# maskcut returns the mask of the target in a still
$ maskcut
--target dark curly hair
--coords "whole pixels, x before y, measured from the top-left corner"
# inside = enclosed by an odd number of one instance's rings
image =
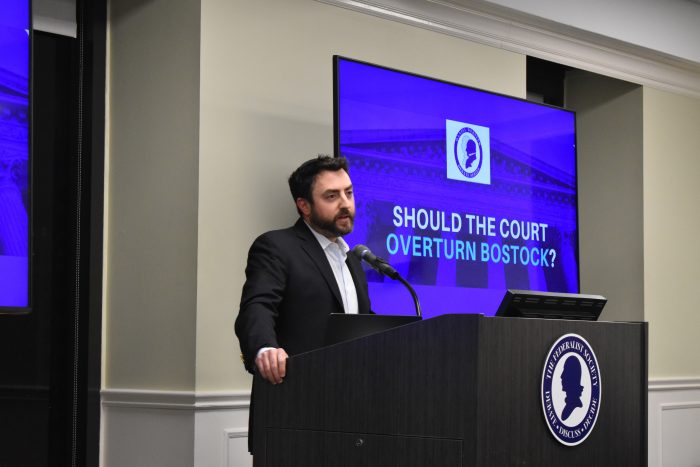
[[[302,198],[313,204],[312,195],[313,186],[316,176],[323,171],[330,171],[335,172],[339,170],[344,170],[349,174],[347,159],[343,157],[335,157],[327,155],[318,155],[318,156],[305,162],[294,171],[290,176],[288,181],[292,197],[295,202],[298,198]]]

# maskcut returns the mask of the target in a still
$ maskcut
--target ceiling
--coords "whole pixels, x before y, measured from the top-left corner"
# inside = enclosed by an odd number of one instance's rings
[[[670,56],[700,64],[700,0],[589,0],[581,2],[550,0],[422,0],[427,8],[435,8],[442,5],[465,9],[475,9],[509,17],[516,15],[519,22],[534,23],[541,28],[546,23],[555,29],[564,27],[573,28],[650,49]]]
[[[700,64],[700,0],[589,0],[582,2],[550,0],[373,0],[373,4],[439,18],[446,10],[475,12],[516,20],[523,24],[532,24],[539,28],[565,33],[575,30],[638,46],[691,63]],[[75,37],[76,31],[75,6],[77,0],[33,0],[34,18],[34,29]],[[327,3],[353,3],[349,1]],[[361,1],[355,3],[370,3]]]

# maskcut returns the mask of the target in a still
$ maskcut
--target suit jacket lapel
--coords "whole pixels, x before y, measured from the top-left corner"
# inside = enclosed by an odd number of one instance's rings
[[[308,254],[316,266],[342,309],[342,300],[339,289],[332,270],[325,253],[318,242],[302,219],[299,219],[294,226],[295,230],[302,241],[301,244],[302,249]]]

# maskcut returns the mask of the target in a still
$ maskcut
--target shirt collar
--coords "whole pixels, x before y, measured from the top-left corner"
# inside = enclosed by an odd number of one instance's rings
[[[309,229],[317,240],[324,251],[331,245],[335,243],[331,241],[328,238],[314,230],[305,220],[304,222]],[[339,236],[336,243],[343,254],[347,256],[347,253],[350,249],[348,245],[343,238]]]

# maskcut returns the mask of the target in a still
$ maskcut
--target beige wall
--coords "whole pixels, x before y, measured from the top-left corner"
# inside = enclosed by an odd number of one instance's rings
[[[301,161],[320,152],[332,152],[332,54],[339,54],[520,97],[525,95],[525,56],[308,0],[269,0],[261,1],[203,0],[201,6],[188,0],[112,1],[111,5],[108,186],[107,203],[105,333],[105,387],[204,391],[248,389],[250,380],[240,365],[238,345],[233,333],[248,245],[263,230],[288,226],[296,217],[285,186],[287,174]],[[650,376],[700,375],[700,361],[686,357],[700,324],[689,306],[691,285],[698,283],[698,249],[691,246],[697,223],[698,186],[691,178],[700,172],[694,151],[700,144],[695,126],[700,119],[699,101],[645,88],[643,95],[644,165],[643,209],[644,221],[644,317],[651,322]]]
[[[332,54],[340,54],[521,97],[525,94],[525,57],[308,0],[251,1],[205,0],[200,7],[195,2],[155,0],[147,2],[112,0],[110,14],[109,134],[105,256],[105,388],[217,391],[249,390],[250,379],[241,366],[233,325],[243,284],[245,259],[250,242],[264,230],[288,226],[296,218],[286,187],[286,176],[300,162],[320,152],[332,153]]]
[[[666,92],[644,88],[644,205],[645,319],[649,321],[650,335],[650,377],[663,377],[700,376],[700,360],[697,349],[700,338],[700,314],[697,304],[697,293],[700,288],[700,248],[697,243],[700,229],[700,99],[676,95]]]
[[[600,319],[612,321],[640,321],[644,319],[643,208],[642,190],[643,160],[642,88],[638,85],[579,70],[571,70],[566,75],[566,107],[576,112],[577,138],[579,235],[581,284],[581,292],[605,295],[608,300]]]
[[[251,1],[203,0],[202,31],[199,214],[197,364],[197,390],[249,389],[250,381],[239,360],[238,343],[233,334],[233,324],[239,303],[247,250],[255,236],[268,229],[286,227],[294,221],[295,213],[286,184],[286,177],[300,162],[321,152],[332,153],[332,54],[338,54],[521,97],[525,95],[525,56],[477,45],[451,37],[308,0]]]
[[[111,0],[110,5],[108,127],[105,255],[104,388],[118,388],[192,390],[195,382],[196,320],[197,199],[199,55],[199,6],[188,0],[153,0],[146,2],[127,0]]]

